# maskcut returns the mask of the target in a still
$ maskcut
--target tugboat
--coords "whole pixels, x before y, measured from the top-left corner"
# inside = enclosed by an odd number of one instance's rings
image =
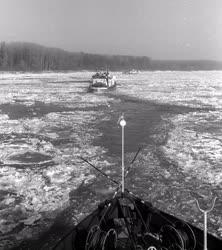
[[[152,204],[141,199],[125,188],[124,181],[130,170],[129,166],[125,171],[124,160],[124,129],[126,122],[123,116],[120,116],[119,123],[122,128],[122,180],[120,184],[85,159],[81,159],[97,170],[111,181],[117,185],[116,191],[111,199],[108,199],[98,205],[98,208],[94,211],[78,224],[67,234],[62,238],[58,242],[53,249],[56,250],[222,250],[222,239],[217,238],[207,232],[207,213],[213,209],[216,198],[214,200],[212,206],[209,210],[202,210],[197,202],[198,208],[204,213],[204,231],[178,218],[160,210],[152,206]]]
[[[107,70],[108,71],[98,72],[92,76],[92,77],[89,88],[89,92],[101,92],[113,89],[116,87],[116,77],[110,74],[111,73]]]

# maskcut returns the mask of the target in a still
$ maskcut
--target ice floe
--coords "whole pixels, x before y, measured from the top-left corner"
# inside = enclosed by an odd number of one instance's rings
[[[27,73],[8,73],[0,74],[0,193],[0,240],[4,240],[4,244],[10,246],[13,237],[18,241],[38,234],[37,227],[41,227],[47,219],[52,223],[56,215],[70,204],[70,195],[83,183],[91,182],[95,177],[95,173],[79,160],[79,156],[88,157],[98,166],[103,167],[110,175],[117,171],[115,167],[110,173],[110,161],[104,161],[103,154],[107,153],[105,148],[93,145],[93,140],[101,136],[95,125],[100,121],[106,121],[110,119],[109,115],[98,109],[102,106],[110,107],[110,103],[119,101],[111,96],[87,94],[88,81],[93,72],[71,72],[65,73],[45,72],[41,74]],[[134,97],[163,104],[169,104],[190,107],[199,109],[176,115],[168,114],[165,118],[170,125],[164,134],[164,128],[158,128],[159,133],[153,136],[156,141],[166,141],[166,145],[162,146],[162,151],[169,161],[176,162],[171,166],[176,167],[180,170],[176,172],[171,168],[167,169],[159,169],[160,163],[152,150],[148,148],[140,159],[143,168],[134,172],[132,186],[146,199],[148,197],[141,191],[146,189],[153,204],[163,208],[167,204],[169,211],[181,211],[181,217],[189,219],[190,211],[195,211],[195,205],[190,201],[191,197],[185,189],[185,184],[190,183],[196,178],[211,185],[221,185],[222,175],[220,169],[222,150],[221,140],[222,104],[222,72],[218,71],[209,72],[199,71],[197,72],[144,72],[134,75],[117,74],[119,84],[116,93]],[[84,216],[88,210],[77,206],[76,211],[80,212],[77,217]],[[221,233],[221,219],[216,214],[213,218]],[[113,186],[99,190],[104,195],[113,191]],[[167,180],[175,189],[170,194],[167,185]],[[181,201],[181,191],[184,195],[185,200]],[[93,200],[92,208],[98,200]],[[182,177],[184,184],[180,186]],[[94,192],[100,192],[95,187]],[[169,128],[171,133],[166,135]],[[88,199],[84,203],[89,205]],[[139,183],[137,189],[135,183]],[[197,223],[201,223],[198,217]],[[14,230],[18,233],[13,234]]]
[[[84,182],[94,179],[95,175],[91,173],[88,167],[79,160],[78,156],[94,157],[94,161],[100,162],[100,156],[107,151],[103,148],[92,144],[93,140],[101,135],[94,125],[101,119],[105,119],[106,113],[94,111],[93,107],[105,105],[114,99],[103,96],[95,96],[86,93],[87,82],[82,81],[89,78],[91,73],[72,72],[66,73],[20,74],[2,74],[0,78],[0,188],[1,195],[0,204],[0,240],[4,240],[5,244],[8,244],[7,234],[18,241],[28,237],[34,237],[33,235],[38,232],[37,227],[31,230],[32,224],[41,227],[48,218],[53,224],[53,220],[58,213],[69,205],[70,199],[70,191],[74,190]],[[17,233],[13,234],[14,229]]]

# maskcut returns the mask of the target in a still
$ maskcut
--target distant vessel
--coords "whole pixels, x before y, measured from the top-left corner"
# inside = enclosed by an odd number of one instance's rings
[[[101,71],[103,72],[98,72],[92,76],[92,77],[89,88],[89,92],[102,92],[108,90],[110,90],[116,87],[116,77],[110,74],[109,71]]]
[[[141,71],[133,69],[132,70],[128,70],[123,72],[125,74],[137,74]]]
[[[118,122],[122,128],[122,182],[120,183],[113,179],[105,173],[83,158],[81,159],[97,170],[111,181],[117,186],[116,190],[112,198],[106,200],[98,205],[98,208],[81,221],[55,245],[54,250],[222,250],[222,239],[219,239],[207,233],[207,213],[213,209],[216,198],[214,200],[211,209],[205,210],[200,209],[198,201],[198,207],[204,214],[204,231],[198,228],[185,221],[158,209],[150,203],[143,200],[136,196],[125,188],[124,180],[130,171],[130,166],[125,171],[124,162],[124,127],[126,123],[122,115]],[[140,151],[138,151],[133,160],[134,161]]]

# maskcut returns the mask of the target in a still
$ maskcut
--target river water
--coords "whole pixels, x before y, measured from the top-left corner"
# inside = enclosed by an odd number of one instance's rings
[[[87,93],[87,88],[92,72],[46,73],[37,74],[5,73],[0,75],[0,226],[0,249],[10,249],[25,240],[19,248],[28,249],[35,243],[36,249],[49,249],[56,239],[94,209],[98,203],[113,194],[115,186],[81,160],[80,156],[85,158],[114,178],[120,181],[121,167],[121,128],[116,124],[119,117],[123,112],[127,123],[125,134],[126,156],[126,165],[128,166],[139,148],[142,148],[126,180],[127,188],[159,208],[186,220],[199,227],[203,228],[203,218],[195,203],[195,198],[199,199],[202,206],[209,206],[215,196],[218,197],[214,210],[209,214],[209,231],[217,236],[222,238],[222,173],[220,164],[222,156],[222,135],[221,131],[222,115],[222,71],[199,71],[197,72],[143,72],[132,75],[117,73],[118,85],[116,90],[108,93],[100,94]]]

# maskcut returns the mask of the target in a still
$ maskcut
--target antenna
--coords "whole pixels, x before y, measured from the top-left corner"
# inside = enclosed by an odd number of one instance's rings
[[[119,119],[118,121],[122,128],[122,193],[124,193],[125,188],[124,184],[125,180],[124,174],[125,174],[124,157],[124,128],[126,125],[126,121],[124,120],[124,116],[122,113],[122,115]]]
[[[195,200],[197,204],[198,209],[204,214],[204,250],[207,250],[207,214],[212,211],[215,205],[215,202],[217,198],[216,196],[213,200],[213,202],[211,208],[205,210],[200,208],[199,203],[199,202],[195,197]]]

